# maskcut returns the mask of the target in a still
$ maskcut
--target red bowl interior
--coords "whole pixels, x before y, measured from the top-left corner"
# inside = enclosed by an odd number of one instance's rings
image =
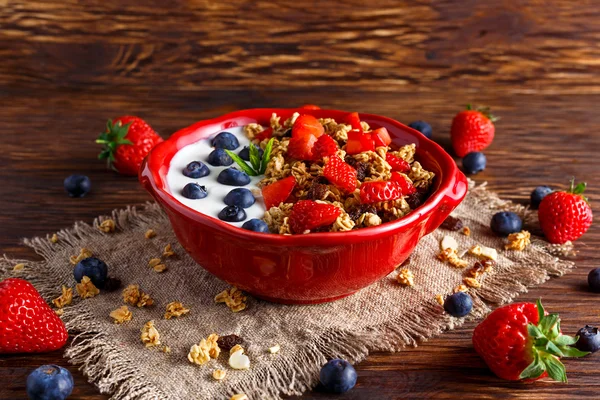
[[[238,111],[213,119],[198,122],[177,132],[150,152],[143,164],[140,173],[140,181],[166,211],[180,243],[199,264],[220,278],[256,296],[275,301],[290,303],[313,303],[327,301],[346,296],[370,284],[388,274],[408,257],[422,236],[436,229],[465,196],[467,189],[466,178],[458,169],[454,161],[441,147],[418,132],[392,119],[372,114],[360,114],[361,119],[373,127],[386,127],[396,145],[415,143],[417,147],[416,159],[427,169],[436,173],[433,191],[425,203],[404,218],[377,226],[345,232],[329,232],[287,236],[252,232],[236,227],[212,217],[200,213],[182,204],[169,193],[166,178],[171,160],[178,150],[222,130],[255,122],[268,125],[272,112],[277,113],[283,121],[296,112],[313,115],[318,118],[331,117],[340,122],[348,112],[335,110],[278,109],[253,109]]]

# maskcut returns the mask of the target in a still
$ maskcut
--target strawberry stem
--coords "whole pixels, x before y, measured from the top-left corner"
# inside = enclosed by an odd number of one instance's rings
[[[102,144],[103,148],[98,156],[99,159],[107,159],[107,168],[112,168],[115,160],[115,153],[118,146],[123,145],[132,145],[133,143],[129,140],[125,138],[128,132],[131,122],[124,125],[119,121],[117,124],[113,124],[112,120],[108,119],[106,126],[106,131],[101,134],[95,141],[98,144]]]

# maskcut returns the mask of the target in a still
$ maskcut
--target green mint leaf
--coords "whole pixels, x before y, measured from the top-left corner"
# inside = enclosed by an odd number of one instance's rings
[[[566,371],[565,367],[560,360],[553,356],[547,356],[542,358],[549,376],[556,381],[562,382],[566,383],[567,381]]]
[[[531,364],[522,371],[519,377],[521,379],[531,379],[539,377],[546,370],[546,366],[541,360],[539,355],[536,351],[535,354],[534,359]]]
[[[568,346],[572,345],[576,343],[578,339],[578,337],[574,337],[566,335],[559,335],[555,340],[554,338],[554,343],[558,345],[559,346]]]
[[[560,347],[562,352],[564,355],[564,357],[572,357],[576,358],[585,356],[591,353],[583,351],[582,351],[574,347],[563,346],[565,347]]]
[[[543,306],[541,302],[541,299],[537,299],[536,302],[538,313],[538,321],[542,321],[545,315],[545,311]]]
[[[251,143],[249,146],[249,154],[250,162],[254,170],[258,173],[260,173],[261,161],[257,147],[253,144]]]
[[[244,172],[250,176],[257,176],[257,173],[249,166],[246,163],[243,159],[236,154],[229,150],[225,149],[225,151],[239,166]]]
[[[262,161],[261,163],[260,174],[264,174],[266,170],[267,166],[268,163],[271,157],[272,149],[274,141],[272,137],[268,142],[264,150],[263,155]]]

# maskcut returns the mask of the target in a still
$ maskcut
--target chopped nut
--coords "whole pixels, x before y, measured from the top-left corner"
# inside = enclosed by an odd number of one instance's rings
[[[171,244],[168,244],[165,248],[163,252],[163,257],[171,257],[175,255],[175,253],[172,249],[172,248]]]
[[[210,361],[210,356],[208,352],[208,347],[204,338],[199,345],[193,345],[190,350],[188,354],[188,360],[192,363],[199,365],[204,365]]]
[[[464,228],[463,226],[462,232],[465,236],[469,236],[471,235],[471,231],[470,228],[465,226]]]
[[[52,303],[58,308],[62,308],[67,305],[71,304],[73,295],[73,291],[72,288],[69,288],[64,285],[62,287],[62,295],[52,300]]]
[[[250,360],[248,356],[244,354],[244,350],[242,349],[234,352],[230,354],[229,360],[229,364],[231,368],[238,370],[244,370],[250,368]]]
[[[166,313],[164,314],[164,318],[166,319],[170,319],[174,317],[178,317],[185,314],[189,313],[190,309],[185,308],[181,302],[170,302],[166,307]]]
[[[480,288],[481,286],[480,282],[476,279],[471,277],[465,277],[463,280],[466,285],[472,288]]]
[[[468,292],[468,287],[463,284],[459,284],[458,286],[454,288],[454,293],[461,292]]]
[[[280,345],[277,345],[273,346],[268,349],[271,354],[275,354],[279,352],[280,350]]]
[[[440,242],[440,249],[442,250],[451,249],[457,251],[459,246],[458,247],[458,242],[451,236],[445,235]]]
[[[132,319],[132,314],[129,310],[127,306],[124,305],[112,311],[109,315],[113,319],[115,324],[121,324]]]
[[[159,258],[151,258],[148,263],[149,267],[153,268],[157,265],[161,263],[161,259]]]
[[[110,233],[115,231],[115,229],[116,225],[114,220],[110,219],[105,219],[98,227],[98,229],[105,233]]]
[[[229,350],[230,354],[230,355],[238,351],[242,351],[243,352],[244,350],[242,346],[238,344],[237,344]]]
[[[147,239],[151,239],[157,236],[156,232],[152,229],[148,229],[145,233],[145,238]]]
[[[490,259],[496,261],[498,256],[497,251],[496,249],[480,245],[475,245],[469,249],[469,254],[471,254],[484,259]]]
[[[215,297],[215,302],[220,303],[224,303],[234,312],[238,312],[244,310],[246,306],[245,302],[247,299],[240,290],[235,287],[231,287],[230,289],[227,289],[220,293]]]
[[[404,268],[399,271],[399,272],[396,279],[399,284],[406,286],[413,286],[414,284],[414,275],[408,268]]]
[[[435,297],[436,302],[443,306],[444,304],[444,299],[442,295],[440,294],[436,294]]]
[[[20,264],[16,264],[13,268],[13,271],[19,271],[23,270],[26,265],[27,264],[22,263],[18,263]]]
[[[215,370],[214,370],[212,375],[214,379],[219,381],[224,379],[226,375],[226,371],[225,370],[217,369]]]
[[[240,394],[234,394],[236,395],[232,396],[230,400],[249,400],[248,396],[243,393],[238,393]]]
[[[124,289],[122,294],[124,302],[139,307],[149,306],[153,305],[153,301],[150,296],[139,289],[139,285],[129,285]]]
[[[214,359],[218,358],[219,355],[221,351],[218,345],[218,341],[219,337],[217,334],[213,333],[207,337],[206,341],[209,347],[209,356]]]
[[[150,320],[145,324],[141,330],[141,339],[142,343],[144,343],[146,347],[152,347],[160,345],[160,336],[157,330],[154,325],[154,321]]]
[[[92,282],[89,277],[83,275],[81,282],[76,285],[76,289],[79,295],[82,299],[94,297],[100,293],[99,289],[95,287],[95,286]]]
[[[164,272],[167,268],[165,264],[159,264],[153,267],[153,269],[154,271],[159,273]]]
[[[462,229],[463,229],[463,225],[462,221],[458,218],[450,216],[448,216],[443,222],[440,226],[443,229],[454,231],[458,231]]]
[[[71,256],[70,259],[71,264],[75,265],[81,261],[82,260],[93,256],[92,252],[86,248],[82,248],[80,251],[79,255],[75,256]]]
[[[439,253],[437,257],[442,261],[446,261],[452,266],[459,268],[463,268],[467,266],[468,262],[464,260],[459,257],[456,250],[450,248],[446,248],[448,249],[443,250]]]
[[[50,238],[50,242],[55,243],[57,243],[59,239],[56,233],[54,233]]]
[[[527,231],[523,230],[523,231],[516,233],[509,234],[508,238],[508,242],[505,246],[505,250],[513,250],[520,251],[524,250],[527,246],[531,244],[530,238],[531,234]]]

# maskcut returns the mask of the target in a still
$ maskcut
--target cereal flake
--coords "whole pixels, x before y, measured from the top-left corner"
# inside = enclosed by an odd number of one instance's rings
[[[110,312],[109,316],[113,319],[115,324],[121,324],[125,322],[130,321],[132,318],[132,313],[131,313],[126,305],[124,305]]]
[[[122,293],[124,302],[141,308],[141,307],[150,306],[154,303],[150,296],[139,289],[139,285],[129,285],[124,289]]]
[[[189,313],[190,309],[184,307],[182,303],[180,302],[170,302],[166,307],[166,311],[164,315],[165,320],[166,319],[170,319],[174,317],[179,317],[188,313]]]
[[[116,225],[114,220],[112,219],[107,219],[105,220],[99,224],[98,229],[103,232],[106,233],[111,233],[115,231]]]
[[[220,303],[224,303],[234,312],[238,312],[244,310],[246,306],[245,302],[247,299],[240,290],[235,287],[230,287],[232,288],[227,289],[215,296],[215,302]]]
[[[145,238],[147,239],[151,239],[157,236],[156,232],[152,229],[148,229],[145,233]]]
[[[167,244],[167,245],[164,250],[162,256],[167,258],[170,257],[175,256],[175,252],[173,251],[172,246],[171,244]]]
[[[80,283],[76,284],[76,289],[79,295],[82,299],[91,298],[99,294],[100,290],[93,284],[89,277],[83,276]]]
[[[458,268],[463,268],[467,266],[468,262],[464,260],[459,257],[456,249],[446,248],[439,253],[437,257],[442,261],[448,262],[452,266]]]
[[[513,250],[520,251],[524,250],[527,246],[531,244],[530,238],[531,234],[527,231],[523,230],[523,231],[517,233],[513,233],[508,235],[508,242],[505,246],[505,250]]]
[[[480,282],[476,279],[471,277],[465,277],[463,280],[465,284],[469,287],[474,288],[480,288],[481,286]]]
[[[70,259],[71,264],[74,265],[78,264],[81,260],[92,257],[93,253],[89,250],[86,248],[81,248],[80,251],[79,255],[75,256],[71,256]]]
[[[154,347],[160,345],[160,337],[159,333],[154,325],[154,321],[150,320],[142,327],[141,332],[141,340],[143,344],[147,347]]]
[[[414,275],[408,268],[404,268],[399,271],[397,278],[396,277],[398,283],[404,286],[414,286]]]
[[[62,294],[58,297],[52,300],[52,303],[58,308],[62,308],[67,305],[71,304],[73,296],[73,289],[69,288],[64,285],[62,287]]]

